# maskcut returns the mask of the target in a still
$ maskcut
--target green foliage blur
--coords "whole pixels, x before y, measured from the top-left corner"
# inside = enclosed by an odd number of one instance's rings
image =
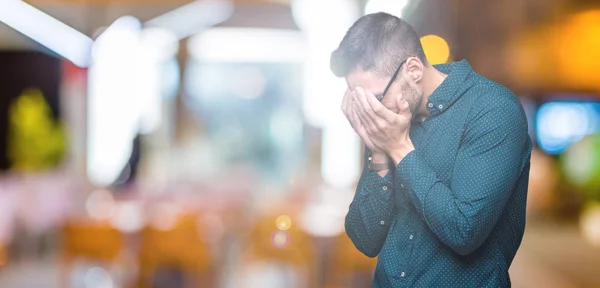
[[[53,119],[50,108],[45,100],[41,91],[37,89],[27,89],[11,104],[9,119],[8,156],[11,163],[11,170],[31,172],[34,171],[44,170],[55,166],[60,163],[64,156],[66,148],[65,132],[62,123]]]

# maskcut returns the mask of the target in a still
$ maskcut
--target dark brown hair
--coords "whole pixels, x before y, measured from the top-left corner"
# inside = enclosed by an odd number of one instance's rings
[[[416,56],[426,65],[428,65],[419,37],[411,25],[399,18],[382,12],[362,16],[352,25],[338,47],[331,55],[330,66],[333,73],[338,77],[345,77],[355,69],[360,68],[366,71],[371,71],[381,76],[391,76],[395,71],[400,63],[410,56]]]

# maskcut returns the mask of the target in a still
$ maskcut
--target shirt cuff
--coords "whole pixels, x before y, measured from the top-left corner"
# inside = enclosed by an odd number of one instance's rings
[[[374,194],[382,200],[388,202],[390,201],[393,189],[393,178],[391,169],[385,176],[386,177],[382,177],[375,171],[368,171],[368,170],[363,173],[365,173],[363,181],[364,181],[362,189],[360,189],[360,194],[364,196]]]
[[[402,159],[396,168],[395,178],[397,183],[399,183],[403,189],[407,189],[413,203],[418,211],[424,211],[424,206],[427,195],[434,183],[437,182],[435,173],[431,169],[418,153],[414,149]]]

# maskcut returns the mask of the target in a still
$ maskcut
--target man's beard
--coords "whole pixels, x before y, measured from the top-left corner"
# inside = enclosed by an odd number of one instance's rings
[[[401,88],[401,92],[403,96],[404,100],[405,98],[409,105],[409,110],[414,118],[417,115],[422,96],[416,89],[412,87],[407,83],[405,83]]]

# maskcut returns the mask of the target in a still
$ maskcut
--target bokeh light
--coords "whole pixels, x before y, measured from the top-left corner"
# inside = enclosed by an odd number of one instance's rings
[[[569,145],[598,130],[598,123],[600,123],[600,104],[589,102],[550,102],[542,104],[538,111],[536,119],[537,124],[536,131],[538,135],[537,139],[540,147],[546,152],[550,154],[558,154],[563,152]]]
[[[557,70],[565,82],[570,82],[575,86],[593,85],[597,86],[600,79],[600,74],[597,73],[600,66],[600,36],[600,10],[588,10],[574,15],[569,19],[557,27],[555,38],[558,43],[557,48],[558,60],[560,64]]]
[[[167,231],[173,228],[176,224],[179,218],[181,210],[177,205],[171,202],[158,203],[150,215],[150,225],[155,229],[163,231]]]
[[[142,216],[142,208],[140,204],[134,201],[124,201],[117,204],[116,209],[114,215],[110,218],[112,226],[126,233],[133,233],[139,231],[143,227],[144,223],[144,219]]]
[[[305,60],[305,40],[303,36],[300,32],[294,30],[274,29],[250,28],[215,27],[204,31],[191,37],[188,42],[188,50],[190,54],[195,60],[208,63],[297,63]]]
[[[595,134],[593,135],[589,135],[570,146],[562,156],[562,167],[566,178],[569,182],[577,187],[594,194],[600,187],[600,134]]]
[[[281,215],[277,217],[276,221],[276,225],[279,230],[285,231],[289,230],[292,224],[292,221],[290,217],[286,215]]]
[[[594,202],[586,205],[583,210],[581,214],[580,221],[580,226],[583,237],[589,244],[596,247],[600,247],[600,202]]]
[[[85,204],[86,210],[89,216],[94,219],[99,220],[107,220],[113,215],[115,207],[115,202],[113,197],[109,190],[100,189],[99,190],[93,191],[88,197]]]
[[[344,208],[343,208],[336,204],[330,203],[313,203],[305,206],[299,218],[299,224],[302,230],[306,232],[306,233],[315,237],[334,237],[344,232]]]
[[[94,267],[89,269],[85,275],[85,287],[106,288],[113,288],[114,286],[113,280],[108,272],[104,269],[100,267]]]
[[[140,74],[149,73],[138,65],[140,58],[139,33],[142,25],[135,17],[125,16],[117,19],[95,42],[92,53],[94,60],[88,71],[87,124],[86,143],[87,147],[86,170],[89,180],[95,185],[106,187],[112,184],[118,177],[128,161],[132,151],[133,141],[140,125],[142,101],[146,95],[137,90],[144,85],[135,85],[140,83],[150,85],[141,81]]]
[[[600,41],[597,36],[600,32],[600,10],[589,10],[558,18],[559,20],[550,24],[533,26],[520,33],[516,33],[514,38],[507,46],[506,57],[508,75],[521,89],[532,90],[538,89],[547,90],[600,91],[600,74],[595,72],[600,68]]]
[[[271,235],[271,244],[275,247],[281,249],[285,248],[289,245],[290,241],[290,235],[288,231],[276,230]]]
[[[423,47],[426,56],[429,63],[433,65],[445,63],[447,62],[450,56],[450,48],[447,42],[442,37],[435,35],[428,35],[421,37],[421,43]]]

